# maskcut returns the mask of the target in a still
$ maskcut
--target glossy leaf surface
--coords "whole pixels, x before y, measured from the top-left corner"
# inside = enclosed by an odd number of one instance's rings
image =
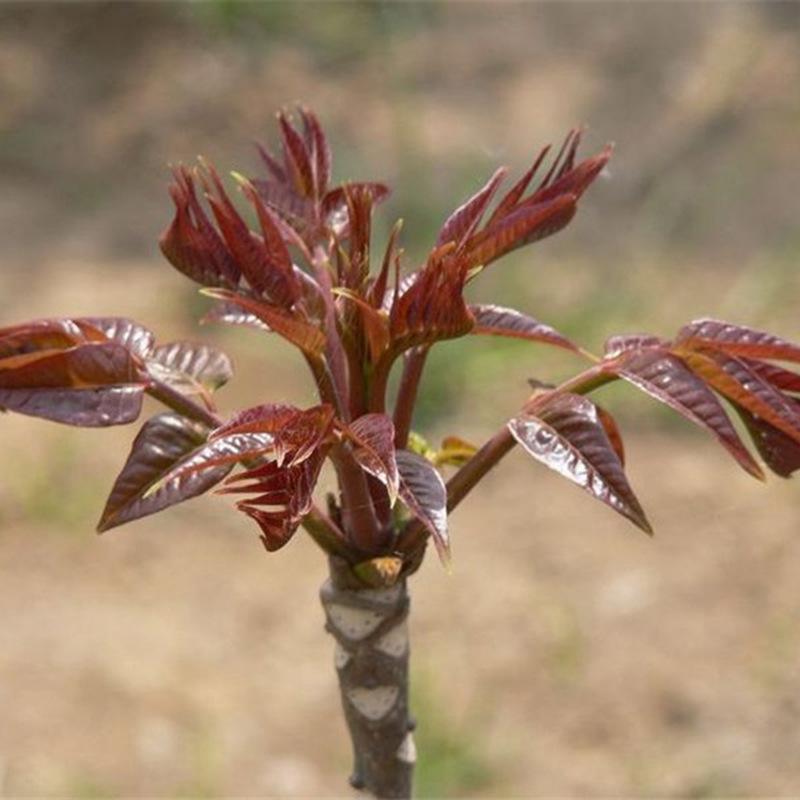
[[[421,522],[432,537],[440,558],[447,563],[449,559],[449,539],[447,525],[447,491],[441,476],[428,460],[408,450],[397,450],[396,459],[400,479],[399,484],[399,496],[410,512]]]
[[[146,380],[130,352],[121,345],[107,341],[81,345],[63,350],[47,350],[11,356],[0,360],[0,406],[16,412],[77,426],[100,427],[127,423],[136,419],[140,412]]]
[[[436,245],[440,246],[449,242],[454,242],[458,248],[474,231],[507,172],[506,168],[500,168],[479,191],[453,212],[444,223],[437,238]]]
[[[681,357],[695,373],[718,392],[746,411],[759,417],[791,438],[800,440],[800,412],[795,404],[772,385],[761,377],[742,360],[719,353],[707,354],[681,352]]]
[[[387,488],[392,506],[395,502],[399,488],[399,477],[394,444],[395,429],[391,418],[385,414],[371,413],[360,417],[348,425],[345,432],[354,445],[353,455],[362,468],[382,482]]]
[[[675,340],[675,345],[686,349],[709,349],[721,351],[729,355],[761,359],[774,359],[800,362],[800,346],[794,344],[764,331],[712,319],[700,319],[686,325],[679,332]]]
[[[271,330],[267,324],[253,313],[243,310],[238,304],[226,301],[217,301],[200,320],[200,324],[215,323],[220,323],[229,325],[251,327],[266,332]]]
[[[233,376],[233,368],[229,357],[219,349],[205,344],[179,341],[158,346],[152,352],[149,360],[151,365],[156,364],[161,367],[168,377],[174,375],[173,381],[180,383],[182,379],[188,379],[212,391],[224,385]]]
[[[653,532],[640,505],[628,483],[620,460],[599,419],[594,405],[586,398],[570,394],[552,394],[538,398],[521,414],[509,421],[509,430],[516,440],[533,458],[579,486],[591,495],[624,516],[647,533]]]
[[[320,355],[325,347],[325,335],[320,328],[299,317],[271,304],[225,290],[211,289],[203,292],[209,296],[223,300],[255,316],[267,325],[270,329],[310,355]]]
[[[471,333],[494,335],[523,339],[556,345],[573,351],[577,349],[573,343],[550,326],[516,310],[493,304],[470,305],[469,308],[475,319],[475,325]]]
[[[174,181],[170,187],[170,193],[176,208],[175,216],[171,224],[162,235],[159,243],[163,254],[174,267],[191,279],[204,286],[226,286],[235,287],[239,282],[241,270],[222,238],[210,221],[197,198],[194,174],[184,167],[179,167],[174,172]]]
[[[76,323],[84,329],[86,324],[98,330],[108,339],[121,345],[134,355],[142,359],[148,358],[155,345],[155,335],[147,328],[139,323],[127,318],[111,317],[88,317],[76,319]]]
[[[274,461],[231,477],[219,492],[223,494],[242,493],[256,495],[251,499],[239,502],[236,507],[256,521],[262,532],[261,540],[268,551],[274,551],[285,545],[293,535],[305,515],[311,510],[313,493],[321,468],[327,453],[327,448],[320,448],[303,461],[292,466],[281,467]]]
[[[763,480],[763,473],[741,440],[723,407],[712,391],[678,357],[659,347],[643,347],[642,349],[630,348],[609,365],[609,369],[641,390],[678,412],[685,418],[710,431],[746,471],[755,477]]]
[[[776,474],[782,477],[788,478],[800,468],[800,441],[787,435],[762,419],[738,407],[739,413],[759,453],[768,467]]]
[[[201,472],[180,475],[168,481],[162,481],[176,464],[205,441],[206,431],[204,427],[175,413],[164,413],[156,416],[147,421],[135,439],[129,456],[113,487],[98,525],[98,531],[102,532],[131,521],[157,512],[207,491],[222,480],[230,472],[231,466],[223,466]],[[149,491],[159,484],[155,491]]]

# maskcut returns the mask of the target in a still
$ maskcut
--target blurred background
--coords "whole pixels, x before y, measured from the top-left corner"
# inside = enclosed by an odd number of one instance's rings
[[[159,256],[155,240],[170,218],[167,165],[205,155],[223,170],[257,171],[253,140],[274,141],[274,110],[300,101],[314,107],[329,130],[337,178],[384,179],[396,187],[376,231],[379,248],[393,219],[402,215],[409,266],[423,257],[445,216],[502,163],[522,172],[543,145],[586,123],[585,155],[614,140],[615,157],[566,231],[491,268],[471,289],[473,299],[515,305],[596,351],[611,333],[647,331],[668,336],[691,318],[709,314],[799,338],[800,4],[607,3],[242,3],[219,0],[204,3],[2,4],[0,12],[0,326],[38,316],[100,314],[134,316],[161,335],[218,341],[234,356],[239,377],[218,396],[223,411],[268,400],[312,403],[310,385],[288,346],[250,331],[196,328],[206,301]],[[613,387],[598,395],[621,421],[629,453],[629,475],[658,532],[652,541],[554,475],[514,452],[451,518],[455,569],[448,577],[432,557],[414,581],[413,650],[421,796],[784,796],[800,790],[800,491],[792,481],[750,481],[710,439],[632,392]],[[326,570],[322,557],[302,534],[277,555],[266,557],[251,524],[219,498],[203,498],[97,539],[91,532],[134,430],[81,431],[8,415],[0,427],[0,796],[327,796],[344,794],[350,754],[316,592]],[[443,343],[430,361],[417,428],[434,439],[453,432],[478,443],[521,404],[529,377],[556,381],[581,367],[572,357],[534,345],[492,340]]]

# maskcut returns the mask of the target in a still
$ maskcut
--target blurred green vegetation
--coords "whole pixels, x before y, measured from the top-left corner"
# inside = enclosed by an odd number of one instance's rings
[[[438,681],[434,681],[423,673],[415,673],[412,678],[411,706],[418,725],[414,733],[418,754],[415,776],[415,797],[426,798],[465,797],[494,784],[497,777],[483,751],[484,747],[480,737],[481,729],[479,721],[475,720],[459,724],[449,716],[447,709],[440,699],[447,695],[438,691]]]

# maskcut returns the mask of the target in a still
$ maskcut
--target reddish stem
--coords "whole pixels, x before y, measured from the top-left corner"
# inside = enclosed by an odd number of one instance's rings
[[[146,391],[150,395],[178,413],[202,423],[213,429],[220,426],[223,421],[219,416],[161,381],[151,379]]]
[[[426,346],[415,348],[406,355],[403,371],[394,410],[395,440],[395,445],[399,450],[406,447],[411,427],[418,390],[426,359],[430,348]]]
[[[455,473],[447,483],[447,512],[454,510],[457,506],[492,468],[512,449],[516,442],[505,424]],[[601,366],[595,365],[564,382],[553,391],[585,394],[617,378],[616,374],[605,372]],[[398,548],[406,553],[414,552],[423,545],[428,533],[418,520],[413,520],[402,532],[398,542]]]
[[[344,525],[349,538],[356,547],[366,553],[374,552],[380,545],[379,528],[365,473],[346,447],[339,445],[331,451],[331,458],[335,467],[342,494],[342,511]]]

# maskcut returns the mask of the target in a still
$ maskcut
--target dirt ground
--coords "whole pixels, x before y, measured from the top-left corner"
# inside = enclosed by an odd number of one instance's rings
[[[650,432],[625,426],[631,479],[658,533],[652,541],[577,490],[514,451],[452,517],[454,565],[450,576],[430,557],[413,583],[413,671],[419,729],[421,796],[792,796],[800,785],[800,672],[799,502],[796,482],[773,479],[764,487],[743,474],[707,436],[683,429]],[[5,414],[0,420],[3,449],[0,488],[0,793],[8,796],[333,796],[346,794],[348,745],[339,710],[330,642],[315,595],[324,576],[323,558],[302,534],[278,554],[265,555],[251,523],[218,498],[203,498],[97,538],[91,529],[133,434],[127,427],[85,432]],[[17,310],[25,319],[53,309],[127,311],[168,336],[208,336],[177,318],[169,302],[177,284],[171,272],[139,264],[83,265],[80,281],[48,283],[36,296],[20,297]],[[310,402],[307,385],[284,348],[256,333],[235,331],[222,340],[235,357],[241,382],[219,394],[223,409],[254,403],[259,396]],[[492,417],[519,402],[509,390],[491,407]],[[491,432],[464,419],[446,421],[458,431]]]
[[[631,473],[658,531],[652,542],[516,453],[451,519],[456,562],[449,577],[431,558],[413,584],[413,652],[425,795],[510,796],[789,796],[800,786],[798,619],[800,604],[797,487],[777,480],[765,488],[743,476],[705,441],[640,435],[631,441]],[[345,794],[348,747],[339,712],[331,652],[315,595],[324,574],[320,555],[302,535],[282,553],[267,558],[246,521],[223,507],[223,501],[208,498],[98,539],[90,533],[92,518],[81,514],[71,530],[20,519],[4,525],[0,558],[0,788],[6,796],[328,796]],[[92,455],[80,455],[70,466],[82,472]],[[12,425],[2,420],[4,443]]]

